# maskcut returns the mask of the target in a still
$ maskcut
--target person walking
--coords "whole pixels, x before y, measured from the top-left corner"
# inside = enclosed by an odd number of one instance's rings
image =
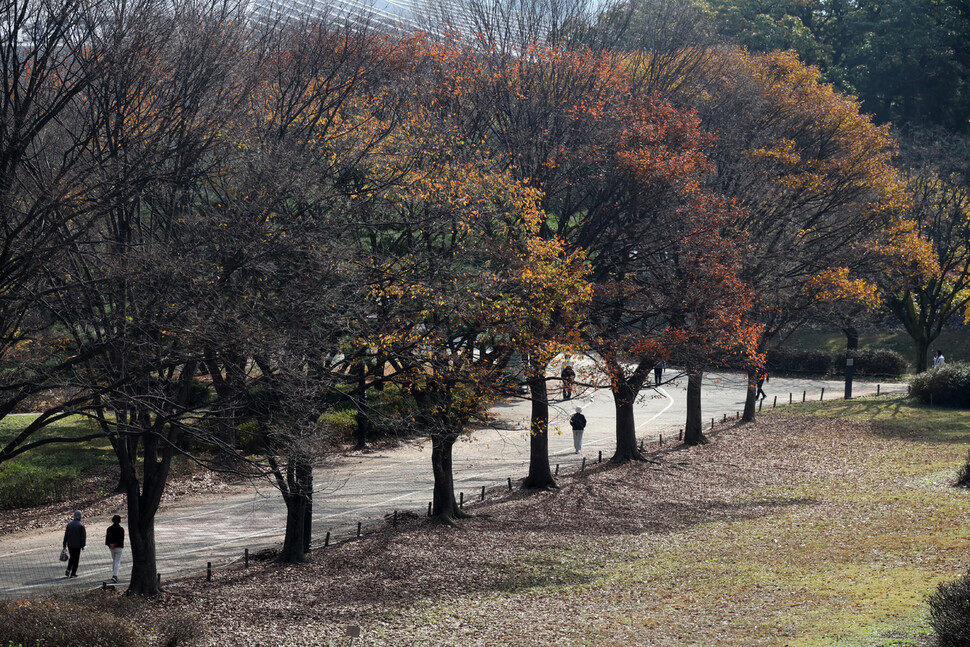
[[[663,372],[666,366],[665,361],[662,360],[656,364],[654,368],[655,386],[661,386],[663,379]]]
[[[572,389],[575,378],[575,372],[571,363],[567,363],[561,371],[562,387],[563,400],[571,400]]]
[[[570,419],[573,435],[575,452],[576,454],[580,453],[582,446],[583,433],[587,422],[586,418],[582,413],[582,407],[577,406],[574,413]]]
[[[940,349],[937,349],[934,357],[933,364],[934,368],[946,365],[945,364],[945,359]]]
[[[768,374],[766,370],[760,370],[758,374],[757,390],[756,395],[756,399],[760,398],[762,400],[766,398],[767,396],[763,389],[763,384],[768,381]]]
[[[105,539],[105,545],[109,548],[112,558],[112,573],[111,582],[116,584],[119,580],[118,578],[125,536],[125,529],[120,525],[121,519],[119,515],[112,516],[112,525],[107,528]]]
[[[81,522],[82,514],[81,510],[75,510],[73,514],[73,520],[67,524],[64,535],[63,542],[63,547],[67,549],[69,554],[69,558],[65,575],[67,577],[77,577],[77,571],[80,554],[86,544],[86,530],[84,524]]]

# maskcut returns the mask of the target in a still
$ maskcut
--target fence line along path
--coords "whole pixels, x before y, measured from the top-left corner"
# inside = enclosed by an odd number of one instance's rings
[[[269,482],[236,484],[223,493],[162,507],[157,517],[156,534],[159,573],[163,579],[194,572],[204,576],[208,563],[216,567],[281,542],[286,510],[280,495]],[[343,455],[316,470],[313,512],[314,545],[321,545],[328,530],[334,539],[355,536],[358,524],[375,524],[394,511],[426,514],[433,483],[428,442],[407,442],[394,449]],[[110,515],[84,518],[88,533],[88,547],[82,552],[77,579],[64,578],[64,566],[58,559],[64,527],[0,536],[0,597],[19,597],[54,589],[82,589],[100,586],[111,577],[110,555],[103,542]],[[504,429],[479,429],[454,447],[455,494],[462,492],[466,501],[480,499],[481,487],[492,488],[524,477],[528,468],[530,403],[524,399],[497,404],[492,411]],[[562,400],[553,385],[550,406],[550,461],[564,472],[612,455],[615,436],[613,400],[607,389],[576,389],[572,400]],[[676,439],[685,419],[685,381],[668,369],[666,376],[675,377],[657,389],[646,390],[637,405],[638,436],[650,443],[663,434],[665,441]],[[703,415],[716,422],[734,418],[743,410],[746,378],[742,375],[714,373],[706,375],[703,391]],[[764,386],[769,398],[762,405],[794,403],[841,398],[845,387],[841,381],[773,378]],[[575,455],[568,420],[576,406],[581,406],[588,421],[582,453]],[[856,381],[852,387],[855,396],[906,393],[907,385]],[[123,554],[120,586],[125,587],[130,571],[130,552],[127,546]]]

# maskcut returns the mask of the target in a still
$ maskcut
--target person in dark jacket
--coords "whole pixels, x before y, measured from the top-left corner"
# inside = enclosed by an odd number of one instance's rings
[[[68,523],[65,532],[63,542],[63,547],[67,549],[69,554],[69,559],[65,573],[65,577],[77,577],[77,571],[80,553],[84,548],[86,544],[86,531],[85,527],[81,521],[82,513],[80,510],[75,510],[72,521]]]
[[[575,452],[577,454],[581,451],[583,435],[584,430],[587,423],[585,416],[582,413],[582,407],[575,407],[575,413],[570,417],[570,422],[573,432]]]
[[[573,386],[576,374],[571,364],[566,364],[564,368],[561,370],[562,392],[563,399],[567,400],[571,399]]]
[[[112,516],[112,525],[106,530],[105,544],[110,550],[112,557],[112,576],[111,581],[117,584],[125,536],[124,528],[120,524],[122,518],[118,515]]]
[[[758,373],[757,388],[756,395],[756,399],[764,400],[767,396],[763,389],[763,384],[769,380],[767,371],[762,369]]]

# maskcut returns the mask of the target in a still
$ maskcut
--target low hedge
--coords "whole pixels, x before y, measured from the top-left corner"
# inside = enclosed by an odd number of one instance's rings
[[[859,376],[901,377],[908,371],[908,363],[902,355],[895,351],[884,349],[868,349],[856,350],[834,356],[823,350],[799,350],[783,348],[772,348],[767,351],[767,368],[769,372],[817,375],[844,374],[846,358],[850,357],[854,359],[854,375]]]
[[[155,610],[150,619],[146,617],[144,600],[133,596],[78,596],[56,595],[26,600],[0,601],[0,646],[19,645],[27,647],[190,647],[204,641],[203,625],[196,615]]]
[[[900,377],[908,371],[908,362],[901,354],[895,351],[884,349],[868,349],[850,351],[840,357],[838,373],[844,373],[847,358],[854,358],[854,375],[859,376],[877,376]]]
[[[970,364],[960,363],[951,363],[940,367],[936,367],[923,372],[914,377],[911,384],[911,394],[923,403],[928,404],[970,408]]]
[[[819,375],[824,375],[830,372],[833,364],[833,358],[829,353],[819,350],[799,350],[783,348],[773,348],[768,350],[766,363],[767,369],[770,373],[803,373]]]

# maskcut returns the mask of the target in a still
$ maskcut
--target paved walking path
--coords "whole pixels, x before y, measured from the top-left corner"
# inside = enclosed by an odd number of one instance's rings
[[[285,522],[285,507],[277,490],[268,482],[259,485],[239,484],[226,494],[194,501],[182,501],[159,510],[156,522],[158,565],[162,579],[193,572],[204,573],[208,561],[215,567],[240,559],[247,547],[251,553],[280,543]],[[433,484],[429,442],[410,442],[393,449],[344,455],[317,470],[313,513],[314,545],[320,544],[329,529],[336,540],[355,535],[358,522],[376,523],[395,510],[426,514]],[[55,588],[98,586],[111,576],[109,553],[102,540],[110,518],[87,517],[88,546],[81,556],[77,579],[65,580],[63,564],[57,561],[63,530],[20,533],[0,537],[0,597],[20,596]],[[457,443],[454,452],[455,488],[469,500],[478,499],[482,490],[520,479],[527,474],[529,445],[527,431],[531,405],[526,399],[497,404],[492,411],[508,430],[489,429],[476,431],[464,442]],[[584,457],[595,462],[601,450],[605,459],[611,456],[615,438],[613,398],[608,390],[577,388],[572,401],[554,400],[550,407],[550,462],[564,470],[576,470]],[[655,390],[645,391],[636,408],[638,437],[654,443],[660,434],[672,441],[685,420],[685,381],[669,369],[665,375],[670,381]],[[705,426],[743,409],[745,378],[737,374],[707,374],[703,390]],[[769,396],[762,404],[770,408],[777,397],[778,406],[806,400],[831,399],[841,398],[845,387],[841,381],[773,378],[764,386]],[[574,454],[568,420],[576,405],[583,406],[588,421],[582,454]],[[876,394],[877,384],[856,381],[852,393],[857,396]],[[121,586],[125,586],[130,570],[130,553],[126,546],[122,563]],[[906,383],[880,384],[881,393],[906,393]]]

